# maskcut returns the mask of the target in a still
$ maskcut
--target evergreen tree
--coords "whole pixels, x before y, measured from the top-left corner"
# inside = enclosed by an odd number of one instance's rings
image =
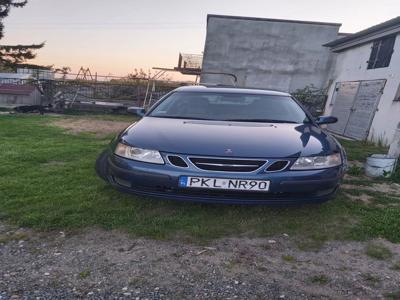
[[[28,60],[35,58],[36,55],[34,51],[43,47],[44,43],[39,44],[23,45],[0,45],[0,68],[15,68],[19,64],[26,62]],[[24,7],[27,3],[28,0],[0,0],[0,39],[4,38],[4,26],[3,21],[9,14],[10,9],[14,7],[19,8]]]

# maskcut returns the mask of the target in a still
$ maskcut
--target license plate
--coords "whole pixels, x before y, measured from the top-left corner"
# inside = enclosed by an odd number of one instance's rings
[[[201,177],[181,176],[179,180],[179,187],[190,188],[217,189],[226,190],[256,191],[264,191],[264,192],[269,190],[270,181],[262,180],[231,179],[227,178],[211,178]]]

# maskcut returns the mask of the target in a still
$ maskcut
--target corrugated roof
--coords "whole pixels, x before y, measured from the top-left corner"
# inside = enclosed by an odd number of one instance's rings
[[[8,84],[0,84],[0,94],[4,94],[21,95],[29,95],[33,92],[35,91],[36,87],[32,85],[26,85]]]
[[[377,34],[385,32],[388,32],[389,35],[393,33],[389,30],[394,30],[398,29],[400,32],[400,16],[397,17],[376,25],[342,38],[335,40],[323,45],[324,46],[333,48],[334,47],[344,46],[349,43],[349,47],[353,47],[354,45],[359,44],[365,42],[365,38],[372,37]]]
[[[210,18],[216,18],[235,19],[242,20],[263,21],[275,22],[296,23],[304,24],[321,25],[326,25],[339,27],[343,24],[339,23],[322,22],[312,21],[294,20],[282,19],[262,18],[253,17],[237,16],[224,15],[208,14],[207,17],[207,23]]]

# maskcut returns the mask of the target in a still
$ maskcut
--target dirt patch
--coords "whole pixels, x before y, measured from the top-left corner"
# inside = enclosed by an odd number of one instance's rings
[[[393,194],[400,195],[400,185],[395,183],[388,184],[386,183],[380,183],[378,184],[374,184],[372,185],[372,189],[378,192],[384,193],[387,194]]]
[[[131,122],[114,121],[94,119],[89,119],[81,118],[77,119],[69,118],[55,121],[50,124],[66,129],[70,133],[74,134],[83,133],[91,133],[95,134],[100,137],[109,135],[110,134],[115,134],[123,130],[129,126]]]
[[[364,168],[364,163],[359,161],[354,161],[354,160],[352,161],[348,161],[348,163],[349,167],[353,167]]]
[[[359,189],[365,190],[369,190],[372,188],[369,186],[364,186],[349,184],[341,184],[340,187],[345,190],[361,190]]]
[[[390,250],[393,256],[384,260],[378,260],[365,255],[366,243],[358,242],[328,242],[318,251],[301,251],[297,246],[294,238],[284,234],[268,239],[229,238],[217,240],[206,246],[190,244],[179,241],[159,241],[144,239],[134,239],[120,232],[91,229],[78,234],[70,235],[63,232],[45,233],[36,233],[28,230],[10,229],[0,224],[0,235],[15,236],[14,231],[22,233],[30,238],[11,238],[0,244],[0,293],[1,299],[38,297],[48,299],[94,298],[99,299],[109,298],[188,299],[338,299],[347,298],[372,299],[382,298],[384,294],[395,292],[400,285],[400,273],[392,267],[399,260],[400,246],[383,240],[375,241]]]
[[[344,194],[349,198],[354,201],[363,203],[364,204],[370,204],[373,200],[374,199],[373,197],[366,194],[356,195],[351,195],[347,193]]]
[[[344,177],[345,180],[352,180],[361,181],[359,180],[366,181],[373,181],[373,178],[368,177],[365,175],[361,175],[357,176],[353,175],[345,174]]]
[[[400,185],[395,183],[376,183],[368,186],[364,186],[349,184],[342,184],[341,187],[345,190],[359,190],[377,192],[385,194],[400,195]]]

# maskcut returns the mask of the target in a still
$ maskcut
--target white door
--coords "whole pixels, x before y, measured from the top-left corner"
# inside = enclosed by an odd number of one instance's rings
[[[350,114],[349,120],[344,133],[345,136],[359,140],[365,140],[368,136],[369,130],[382,94],[386,81],[387,80],[375,80],[371,81],[362,81],[361,83]]]
[[[337,134],[344,135],[347,123],[348,123],[352,107],[360,84],[357,80],[353,82],[340,82],[336,83],[334,94],[332,98],[334,100],[332,101],[333,109],[331,115],[338,118],[338,122],[333,124],[328,124],[328,129]]]
[[[371,124],[378,106],[380,98],[386,83],[386,80],[370,80],[364,81],[341,82],[336,84],[335,92],[333,96],[333,106],[332,115],[338,118],[338,123],[328,125],[328,129],[335,133],[359,140],[365,140],[368,136]]]

